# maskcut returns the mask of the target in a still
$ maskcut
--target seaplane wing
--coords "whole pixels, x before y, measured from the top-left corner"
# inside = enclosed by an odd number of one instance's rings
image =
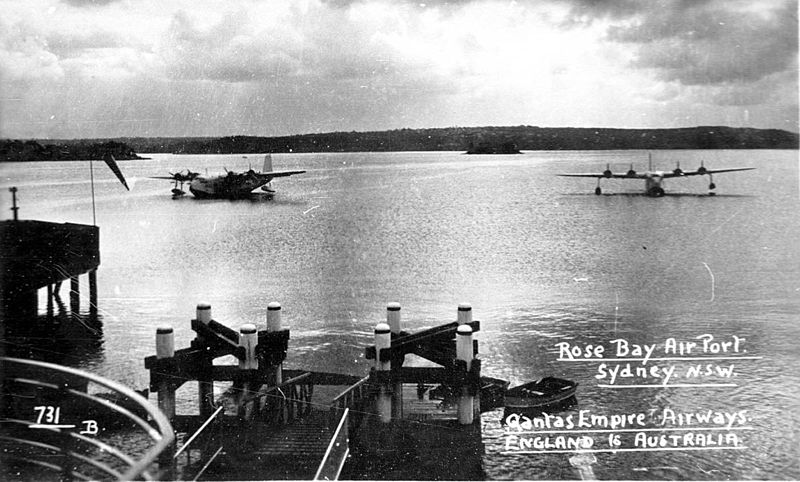
[[[624,173],[610,173],[606,174],[602,173],[563,173],[556,176],[569,177],[599,178],[606,178],[643,179],[647,177],[643,174],[639,173],[633,175],[629,175]]]
[[[264,172],[258,173],[259,176],[267,178],[282,177],[298,174],[305,173],[305,170],[288,170],[284,171],[278,171]]]
[[[684,171],[679,174],[673,174],[673,172],[665,172],[663,177],[693,176],[694,175],[709,175],[719,173],[733,172],[740,171],[753,170],[756,168],[750,167],[746,167],[744,168],[738,168],[716,169],[706,169],[702,168],[695,171]]]
[[[687,171],[681,170],[679,162],[673,170],[652,170],[652,159],[649,164],[649,169],[644,172],[637,172],[631,164],[629,171],[622,173],[615,173],[610,170],[609,163],[604,171],[596,173],[570,173],[558,174],[558,176],[569,177],[574,177],[593,178],[597,179],[597,186],[595,189],[595,194],[602,194],[600,182],[603,178],[612,179],[640,179],[645,181],[645,194],[652,196],[664,196],[664,190],[662,183],[663,179],[684,177],[700,175],[708,175],[710,179],[709,186],[709,194],[714,195],[713,190],[717,187],[713,181],[713,174],[751,170],[756,169],[751,167],[737,168],[713,169],[707,169],[702,162],[700,167],[696,170]]]
[[[171,181],[179,180],[174,176],[149,176],[150,179],[156,179],[173,180]]]

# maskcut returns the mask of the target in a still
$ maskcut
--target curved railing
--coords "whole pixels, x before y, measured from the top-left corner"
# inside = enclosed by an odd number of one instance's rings
[[[107,479],[127,480],[160,478],[158,474],[152,475],[149,470],[159,456],[174,444],[175,438],[173,429],[165,415],[143,397],[132,390],[116,382],[80,370],[38,361],[0,357],[0,376],[2,399],[0,406],[0,421],[3,429],[0,438],[0,458],[8,468],[13,460],[41,473],[32,474],[47,479],[49,473],[59,478],[90,480]],[[123,437],[114,427],[131,425],[135,430],[125,432]],[[111,392],[98,396],[95,387]]]

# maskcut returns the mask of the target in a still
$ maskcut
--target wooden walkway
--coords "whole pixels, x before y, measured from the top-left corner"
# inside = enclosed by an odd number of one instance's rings
[[[302,420],[288,425],[276,427],[264,425],[239,436],[224,437],[226,442],[220,456],[202,476],[201,480],[312,480],[326,452],[332,434],[327,425],[327,412],[315,411]]]

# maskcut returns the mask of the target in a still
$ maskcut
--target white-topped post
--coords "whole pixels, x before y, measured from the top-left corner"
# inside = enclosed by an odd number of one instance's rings
[[[465,362],[467,373],[471,369],[473,357],[472,327],[466,325],[462,325],[458,327],[456,337],[456,358]],[[459,398],[458,411],[458,419],[460,424],[465,425],[472,424],[474,419],[474,412],[473,408],[474,400],[473,396],[469,395],[467,387],[465,385]]]
[[[244,347],[245,357],[243,360],[239,360],[239,370],[254,370],[258,369],[258,360],[256,357],[256,349],[258,342],[258,335],[256,326],[253,324],[245,324],[240,327],[239,336],[239,346]],[[252,408],[254,404],[252,402],[246,403],[242,403],[243,400],[247,400],[252,395],[251,384],[249,381],[245,381],[242,386],[239,402],[239,415],[246,420],[250,419],[253,411]]]
[[[391,302],[387,304],[387,323],[390,328],[391,335],[399,336],[401,331],[401,305],[396,302]],[[403,390],[402,382],[396,381],[392,388],[392,417],[398,419],[402,418],[403,407],[402,388]],[[393,366],[394,370],[398,370],[403,366],[401,361],[398,366]]]
[[[385,323],[379,323],[374,330],[376,354],[375,367],[376,371],[382,371],[387,372],[391,370],[391,361],[382,362],[380,356],[382,350],[390,348],[391,344],[391,330],[389,325]],[[391,422],[392,408],[392,397],[387,388],[384,384],[380,389],[377,400],[377,407],[381,422],[386,423]]]
[[[458,306],[458,313],[457,320],[459,325],[467,324],[472,322],[472,309],[470,303],[460,303]]]
[[[175,391],[163,373],[158,386],[158,408],[167,416],[170,421],[174,420],[176,410],[175,403]],[[156,358],[161,360],[174,358],[175,351],[174,336],[174,332],[171,326],[157,327],[156,336]]]
[[[198,390],[199,410],[201,418],[207,418],[213,412],[214,400],[214,387],[212,373],[213,361],[206,351],[199,361],[200,366],[198,373]],[[203,325],[208,326],[212,319],[211,305],[207,303],[198,303],[196,306],[196,320]],[[201,345],[205,345],[204,337],[198,333],[197,338]]]
[[[269,302],[267,310],[267,332],[274,332],[282,330],[281,305],[277,302]],[[274,368],[274,377],[276,386],[282,384],[282,364],[280,364]]]
[[[196,311],[196,319],[207,326],[212,319],[211,305],[206,303],[197,304]]]
[[[239,368],[246,370],[254,370],[258,369],[258,360],[256,357],[256,347],[258,343],[258,336],[256,326],[252,324],[245,324],[240,327],[239,342],[239,346],[245,348],[245,360],[239,360]]]
[[[401,305],[396,302],[391,302],[387,304],[387,316],[386,314],[387,324],[389,325],[391,333],[395,334],[399,334],[401,330]]]

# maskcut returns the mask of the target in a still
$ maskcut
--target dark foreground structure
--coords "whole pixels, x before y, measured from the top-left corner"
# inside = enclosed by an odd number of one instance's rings
[[[53,300],[60,303],[59,290],[62,282],[70,280],[70,306],[73,313],[77,313],[80,303],[80,291],[79,276],[87,273],[89,280],[90,311],[97,313],[97,294],[96,271],[100,263],[99,244],[99,227],[68,223],[63,224],[28,220],[0,221],[0,260],[3,267],[0,271],[0,285],[2,289],[2,319],[12,323],[16,320],[36,318],[38,308],[38,289],[47,288],[48,312],[52,312]]]

